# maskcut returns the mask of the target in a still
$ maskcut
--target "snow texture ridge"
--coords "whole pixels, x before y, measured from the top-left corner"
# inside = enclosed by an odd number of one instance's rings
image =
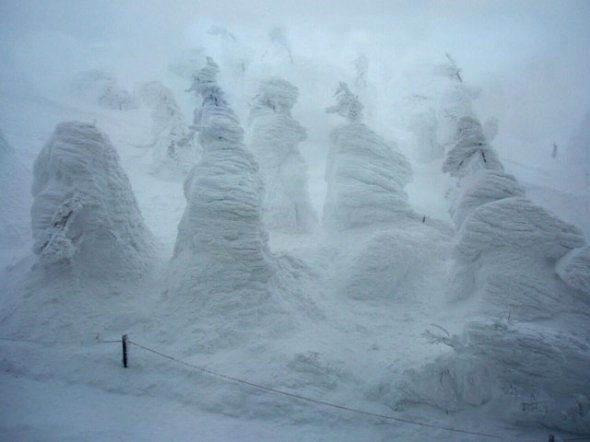
[[[294,233],[310,232],[318,222],[310,202],[307,181],[307,167],[296,145],[306,138],[306,132],[291,115],[291,110],[297,99],[298,91],[296,87],[281,78],[272,78],[262,83],[250,114],[250,125],[248,145],[254,154],[259,165],[265,188],[264,205],[264,222],[268,229]]]
[[[333,130],[331,134],[331,143],[326,166],[327,195],[324,207],[323,222],[326,227],[337,230],[342,230],[382,223],[393,223],[413,216],[404,187],[411,180],[412,172],[410,164],[393,143],[388,143],[377,134],[360,121],[362,106],[343,82],[336,92],[338,104],[328,109],[328,113],[335,113],[348,119],[348,123]]]
[[[572,288],[583,292],[587,295],[590,295],[590,245],[571,251],[562,258],[556,265],[556,272],[567,285]]]
[[[506,198],[524,196],[525,192],[513,176],[499,171],[487,170],[482,173],[475,174],[473,177],[466,178],[461,185],[463,190],[451,208],[450,213],[457,227],[460,227],[467,216],[477,208],[487,203]]]
[[[93,125],[79,122],[64,122],[57,126],[52,136],[37,157],[34,167],[33,196],[34,200],[31,212],[34,243],[33,250],[45,267],[65,268],[92,278],[119,277],[129,277],[131,273],[144,271],[153,248],[152,237],[145,225],[126,174],[120,166],[118,155],[107,137]]]

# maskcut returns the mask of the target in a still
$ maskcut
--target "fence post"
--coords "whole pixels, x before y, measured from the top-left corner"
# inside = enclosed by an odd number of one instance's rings
[[[123,335],[121,340],[122,344],[122,360],[124,368],[128,368],[128,337],[125,333],[125,335]]]
[[[555,436],[552,434],[550,434],[549,437],[549,442],[555,442]]]

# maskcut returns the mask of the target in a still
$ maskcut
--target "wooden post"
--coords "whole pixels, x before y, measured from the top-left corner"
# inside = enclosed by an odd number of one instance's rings
[[[552,434],[550,434],[549,437],[549,442],[555,442],[555,436]]]
[[[128,337],[127,335],[123,335],[121,340],[122,344],[122,360],[124,368],[128,368]]]

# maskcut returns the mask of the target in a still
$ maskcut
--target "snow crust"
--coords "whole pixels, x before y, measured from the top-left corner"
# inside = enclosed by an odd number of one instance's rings
[[[35,162],[32,192],[34,199],[31,212],[34,243],[33,250],[42,265],[48,267],[66,268],[90,278],[129,277],[129,274],[144,271],[153,247],[152,237],[144,223],[127,176],[119,164],[119,157],[106,135],[90,124],[78,122],[66,122],[58,125],[50,139],[41,151]]]
[[[285,80],[278,78],[272,78],[262,82],[251,111],[249,134],[247,143],[260,166],[260,172],[266,189],[263,204],[265,225],[268,229],[286,232],[309,232],[317,225],[317,218],[310,202],[307,181],[307,167],[297,145],[306,138],[306,131],[291,115],[291,110],[297,99],[298,89]]]

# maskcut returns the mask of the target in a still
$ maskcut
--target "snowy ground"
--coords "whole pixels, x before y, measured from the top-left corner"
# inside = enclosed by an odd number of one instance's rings
[[[145,110],[115,112],[74,102],[57,102],[17,91],[0,94],[2,130],[28,169],[58,122],[71,119],[94,123],[109,135],[130,178],[144,218],[158,241],[160,260],[156,270],[139,285],[80,288],[89,296],[72,299],[56,296],[59,287],[38,287],[32,280],[24,292],[20,287],[31,268],[30,239],[24,237],[21,246],[2,251],[0,338],[21,338],[25,335],[35,343],[0,340],[0,431],[3,440],[20,441],[206,440],[211,441],[361,441],[487,440],[487,436],[448,431],[448,427],[478,432],[513,441],[546,440],[549,432],[543,428],[509,427],[499,423],[503,411],[482,407],[451,414],[423,407],[392,409],[388,405],[395,394],[388,389],[405,369],[417,367],[448,351],[445,346],[429,345],[422,335],[433,323],[459,333],[466,308],[443,308],[445,276],[449,265],[451,240],[442,235],[433,240],[400,227],[398,234],[416,242],[433,256],[415,258],[429,267],[415,266],[394,299],[361,302],[340,295],[336,289],[364,237],[326,238],[320,233],[308,236],[271,235],[271,251],[301,258],[312,271],[301,283],[303,296],[287,301],[290,313],[283,327],[253,329],[241,347],[217,348],[185,333],[191,317],[176,310],[173,317],[162,299],[166,263],[172,252],[178,223],[185,207],[181,181],[167,181],[151,176],[144,161],[151,123]],[[215,372],[318,400],[433,426],[429,427],[357,414],[266,392],[210,375],[131,345],[129,369],[121,368],[119,343],[98,343],[96,338],[115,341],[125,332],[136,342]],[[555,171],[528,168],[516,161],[506,163],[528,188],[533,199],[589,232],[576,198],[563,198],[564,192],[547,179]],[[449,221],[439,164],[416,164],[414,181],[408,189],[413,207],[421,214]],[[314,204],[319,211],[324,196],[323,165],[314,163],[309,175]],[[316,156],[324,141],[311,139],[300,146],[305,156]],[[28,334],[22,331],[23,321],[31,326]],[[92,294],[106,295],[95,303]],[[80,293],[69,287],[62,287],[64,292]]]

